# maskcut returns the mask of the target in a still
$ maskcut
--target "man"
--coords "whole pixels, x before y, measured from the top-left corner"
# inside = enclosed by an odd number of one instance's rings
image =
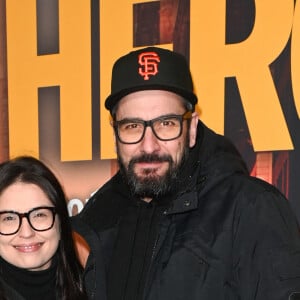
[[[286,199],[272,186],[258,179],[250,177],[244,162],[235,148],[228,140],[207,128],[198,118],[195,108],[197,101],[188,65],[184,57],[174,52],[154,47],[149,47],[129,53],[117,60],[113,68],[111,92],[104,104],[111,114],[116,141],[117,156],[120,169],[117,174],[96,192],[79,215],[74,218],[74,228],[89,244],[90,252],[85,268],[85,283],[91,299],[112,300],[194,300],[249,299],[262,300],[289,299],[290,295],[295,298],[300,290],[300,247],[298,225]]]

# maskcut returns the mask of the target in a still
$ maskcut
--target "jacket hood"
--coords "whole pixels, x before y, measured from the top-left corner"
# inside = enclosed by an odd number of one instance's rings
[[[202,186],[202,194],[216,185],[221,181],[234,174],[249,174],[247,167],[240,154],[231,141],[222,135],[217,134],[207,127],[199,120],[197,131],[197,141],[195,146],[190,151],[189,156],[183,167],[181,188],[186,187],[186,189],[194,187],[200,183]]]

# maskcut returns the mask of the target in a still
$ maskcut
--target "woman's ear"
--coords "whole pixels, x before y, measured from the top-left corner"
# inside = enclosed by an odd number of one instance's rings
[[[198,114],[197,112],[193,112],[192,117],[190,124],[189,133],[189,147],[191,148],[196,144],[197,134],[197,126],[199,119]]]

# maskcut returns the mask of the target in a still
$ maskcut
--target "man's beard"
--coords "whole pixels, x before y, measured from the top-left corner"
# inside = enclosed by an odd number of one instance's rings
[[[130,160],[127,170],[120,156],[120,154],[118,151],[118,159],[121,173],[125,179],[133,195],[134,195],[140,198],[151,198],[151,199],[167,195],[171,193],[175,192],[177,186],[179,181],[179,174],[182,166],[187,159],[189,148],[185,145],[182,156],[180,161],[176,164],[175,163],[170,155],[146,154],[134,158]],[[143,174],[139,176],[134,172],[134,168],[135,164],[140,162],[166,162],[170,165],[164,175],[160,175],[156,174],[156,171],[151,168],[143,170]]]

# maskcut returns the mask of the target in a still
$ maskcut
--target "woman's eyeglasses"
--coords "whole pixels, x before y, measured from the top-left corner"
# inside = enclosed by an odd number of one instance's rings
[[[22,224],[23,217],[25,217],[33,230],[38,231],[46,231],[52,228],[55,220],[56,211],[54,207],[40,206],[42,207],[36,207],[25,213],[21,213],[14,211],[0,211],[0,235],[12,235],[18,232]]]

